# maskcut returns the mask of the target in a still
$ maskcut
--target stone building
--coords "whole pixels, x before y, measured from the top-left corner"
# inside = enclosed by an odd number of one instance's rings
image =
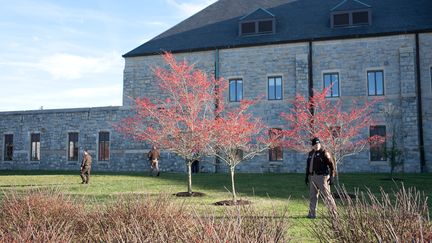
[[[251,112],[261,117],[273,128],[284,128],[286,124],[279,114],[286,111],[296,92],[308,97],[314,88],[318,90],[333,84],[329,99],[340,99],[348,108],[354,99],[364,101],[379,96],[383,98],[382,104],[373,114],[379,125],[364,133],[393,135],[392,123],[396,125],[398,141],[404,152],[404,163],[401,169],[406,172],[430,171],[432,167],[432,16],[432,2],[428,0],[266,0],[220,0],[144,44],[125,54],[123,106],[53,110],[5,112],[0,113],[0,169],[25,169],[76,170],[82,148],[88,148],[95,158],[94,169],[110,171],[136,171],[149,170],[144,155],[149,149],[147,145],[127,138],[116,132],[112,125],[130,113],[133,97],[159,95],[152,71],[152,67],[164,65],[160,55],[164,51],[170,51],[179,59],[186,59],[198,68],[218,77],[223,77],[229,84],[226,98],[229,105],[234,106],[242,99],[254,99],[263,95],[265,99],[259,102]],[[245,172],[304,172],[305,155],[283,150],[273,150],[252,160],[239,165],[238,170]],[[368,150],[344,160],[339,170],[357,172],[389,172],[389,161],[373,152]],[[161,168],[167,171],[185,171],[183,162],[170,153],[163,153]],[[386,104],[391,104],[397,109],[389,121],[382,112]],[[202,163],[200,170],[210,172],[224,168],[210,163]]]

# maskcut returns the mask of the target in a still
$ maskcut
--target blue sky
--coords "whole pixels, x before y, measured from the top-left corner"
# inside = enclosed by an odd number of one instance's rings
[[[122,90],[124,59],[120,56],[135,48],[214,2],[215,0],[84,0],[79,1],[61,0],[0,0],[0,111],[30,110],[47,109],[108,106],[117,106],[122,104]]]

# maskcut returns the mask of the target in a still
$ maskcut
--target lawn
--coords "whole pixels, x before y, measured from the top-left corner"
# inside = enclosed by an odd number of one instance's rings
[[[170,194],[187,190],[187,174],[162,173],[160,177],[151,177],[146,173],[107,173],[93,172],[89,185],[82,185],[78,173],[69,172],[35,171],[0,171],[0,187],[4,193],[10,190],[23,191],[36,188],[53,188],[71,196],[87,200],[90,205],[98,205],[114,200],[121,195],[130,194],[143,194],[154,196],[164,193]],[[281,211],[287,208],[290,227],[288,233],[294,242],[306,242],[315,241],[308,229],[312,225],[311,220],[305,218],[308,208],[308,189],[304,184],[304,174],[236,174],[236,188],[241,198],[249,200],[260,210],[270,210],[274,208]],[[172,195],[172,198],[180,203],[193,205],[202,210],[217,209],[212,203],[230,198],[230,194],[227,188],[231,188],[228,174],[195,174],[193,178],[193,190],[206,193],[206,197],[194,198],[178,198]],[[382,186],[386,192],[391,192],[401,185],[401,181],[395,182],[388,180],[382,180],[388,178],[388,174],[341,174],[339,181],[351,192],[357,189],[364,190],[368,188],[377,194]],[[415,187],[429,197],[432,197],[432,174],[399,174],[395,176],[402,179],[405,187]],[[429,200],[429,209],[432,204]],[[321,203],[318,209],[322,209]]]

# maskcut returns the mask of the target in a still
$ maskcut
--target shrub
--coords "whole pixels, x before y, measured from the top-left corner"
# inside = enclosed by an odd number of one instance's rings
[[[326,216],[319,222],[314,222],[313,233],[321,242],[432,242],[432,225],[429,219],[429,215],[426,197],[414,188],[409,188],[407,191],[403,185],[397,192],[394,192],[391,196],[382,189],[380,195],[376,196],[369,190],[365,193],[361,193],[357,192],[354,200],[350,198],[344,188],[339,192],[341,200],[337,212],[328,211]]]
[[[33,191],[24,194],[14,193],[5,194],[0,207],[0,241],[5,242],[283,242],[287,241],[286,235],[287,227],[285,214],[280,215],[274,210],[266,214],[258,211],[253,206],[241,207],[227,207],[221,212],[216,212],[207,208],[199,211],[191,207],[187,207],[172,200],[166,195],[161,195],[156,199],[144,196],[132,197],[123,197],[112,203],[99,207],[86,207],[82,201],[73,200],[57,191]]]

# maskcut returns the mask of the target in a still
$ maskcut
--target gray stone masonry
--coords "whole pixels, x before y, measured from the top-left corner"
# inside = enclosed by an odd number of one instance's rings
[[[134,98],[145,96],[151,99],[163,97],[153,73],[155,67],[166,67],[161,56],[126,57],[124,72],[123,107],[107,107],[30,111],[0,112],[0,169],[13,169],[74,170],[78,173],[79,161],[67,161],[68,132],[79,132],[79,149],[88,148],[94,159],[93,171],[149,171],[149,164],[145,156],[151,146],[124,136],[116,131],[113,125],[130,115]],[[341,99],[346,110],[352,107],[353,100],[357,100],[361,103],[376,97],[368,96],[367,70],[384,70],[384,99],[378,103],[373,113],[377,125],[388,125],[382,112],[383,106],[389,102],[400,108],[401,112],[395,119],[396,123],[401,126],[402,139],[399,144],[403,145],[405,154],[405,163],[403,168],[404,172],[419,172],[420,168],[417,120],[415,35],[398,35],[393,36],[313,42],[313,87],[318,90],[323,88],[323,74],[327,72],[339,72],[340,88],[340,97],[332,100]],[[307,42],[227,49],[219,50],[220,76],[227,80],[234,78],[243,80],[243,98],[257,100],[256,105],[251,108],[250,112],[264,121],[270,128],[286,128],[287,124],[279,114],[287,111],[297,92],[307,97],[308,93],[309,66],[308,61],[309,46]],[[431,75],[432,59],[432,34],[420,34],[420,57],[423,105],[423,117],[426,160],[429,171],[432,166],[432,81]],[[306,155],[284,150],[282,161],[270,161],[268,152],[240,164],[236,169],[241,172],[297,172],[304,173]],[[388,172],[390,169],[388,161],[380,162],[370,161],[368,149],[360,154],[346,158],[339,167],[341,172]],[[174,54],[177,60],[187,60],[210,75],[214,75],[215,67],[215,51]],[[162,151],[161,171],[186,172],[185,162],[173,154]],[[110,157],[108,161],[98,161],[98,135],[100,131],[110,132]],[[282,76],[283,100],[268,100],[268,80],[269,76]],[[30,161],[30,133],[40,133],[41,141],[41,161]],[[4,161],[4,144],[5,134],[14,134],[14,156],[12,161]],[[215,172],[214,158],[206,158],[200,164],[200,170],[204,172]],[[227,103],[227,107],[232,108],[239,105],[235,102]],[[364,134],[369,135],[369,130],[365,128]],[[222,165],[221,170],[226,171],[226,166]],[[225,96],[228,101],[228,91]]]

